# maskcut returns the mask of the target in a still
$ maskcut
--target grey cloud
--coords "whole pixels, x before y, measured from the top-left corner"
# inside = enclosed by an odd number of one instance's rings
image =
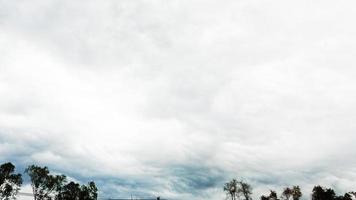
[[[192,192],[192,190],[194,194],[199,194],[203,190],[215,187],[219,187],[225,178],[224,173],[220,170],[209,168],[189,166],[172,166],[167,170],[169,171],[167,174],[175,176],[172,189],[180,193],[185,192]]]
[[[222,196],[221,183],[233,177],[244,178],[254,186],[256,195],[265,192],[270,188],[281,188],[289,184],[300,184],[308,192],[313,184],[326,184],[341,190],[351,189],[355,174],[354,124],[355,114],[354,47],[353,2],[311,1],[288,2],[234,1],[137,1],[24,1],[0,1],[0,144],[1,160],[14,160],[22,165],[33,163],[48,165],[56,171],[68,173],[86,182],[86,177],[96,178],[107,196],[134,193],[140,195],[162,194],[173,198],[200,199],[199,191],[204,191],[204,198],[216,199]]]

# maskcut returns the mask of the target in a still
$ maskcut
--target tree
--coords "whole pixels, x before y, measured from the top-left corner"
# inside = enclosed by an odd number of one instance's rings
[[[313,188],[312,195],[312,200],[334,200],[335,198],[335,194],[334,190],[333,190],[329,188],[324,188],[320,186],[316,186]]]
[[[34,200],[51,200],[55,193],[62,188],[63,185],[66,181],[66,176],[62,175],[50,175],[49,171],[47,167],[40,167],[35,165],[31,165],[24,171],[30,176],[32,189],[33,190]]]
[[[262,200],[269,200],[269,197],[267,196],[262,195],[260,198]]]
[[[271,190],[270,192],[269,199],[272,200],[278,200],[277,193],[275,191]]]
[[[241,194],[244,198],[246,200],[250,200],[252,199],[250,195],[252,194],[252,187],[248,184],[242,181],[237,182],[239,183],[239,188],[237,190],[237,194]]]
[[[228,195],[231,199],[232,200],[236,200],[237,196],[237,187],[238,181],[237,183],[236,179],[233,179],[229,182],[225,183],[224,188],[225,193],[226,191],[227,197]]]
[[[293,186],[292,191],[292,196],[293,200],[298,200],[302,197],[302,193],[300,187],[298,186]]]
[[[69,183],[65,185],[61,188],[56,196],[55,200],[79,200],[79,197],[81,193],[81,189],[79,184],[72,182]]]
[[[277,193],[275,191],[271,190],[270,189],[270,194],[268,196],[262,195],[260,199],[263,200],[278,200],[277,195]]]
[[[17,194],[22,184],[22,178],[21,174],[14,174],[15,170],[15,166],[11,163],[5,163],[0,166],[0,199],[3,200],[15,199],[15,197]]]
[[[343,195],[343,200],[352,200],[353,199],[351,194],[349,193],[345,193],[344,197]]]
[[[62,187],[58,192],[58,193],[55,198],[57,200],[96,200],[97,198],[97,189],[94,182],[89,182],[87,186],[85,185],[80,186],[80,184],[72,182],[70,182]]]
[[[352,192],[354,191],[348,193],[350,194],[350,195],[355,197],[356,199],[356,192]]]
[[[83,185],[81,188],[81,191],[80,200],[97,200],[98,193],[97,195],[98,190],[94,182],[89,182],[87,186]]]
[[[283,190],[281,197],[284,200],[290,200],[292,198],[294,200],[299,200],[302,195],[301,191],[299,186],[294,186],[291,188],[288,187]]]
[[[352,193],[345,193],[344,196],[339,196],[335,197],[335,200],[352,200],[353,198],[352,197]]]
[[[351,198],[355,199],[356,197],[356,192],[351,192],[347,193],[351,196]]]
[[[284,189],[282,193],[281,198],[284,200],[289,200],[292,196],[292,189],[288,187]]]

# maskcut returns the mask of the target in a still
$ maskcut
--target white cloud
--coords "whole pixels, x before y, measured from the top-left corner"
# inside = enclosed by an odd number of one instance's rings
[[[96,176],[129,181],[119,185],[115,181],[105,186],[122,195],[136,190],[134,186],[141,184],[148,188],[144,193],[159,193],[178,198],[202,198],[194,193],[195,187],[189,190],[190,182],[200,183],[201,179],[180,179],[173,169],[183,166],[187,171],[184,176],[200,177],[196,171],[204,169],[218,170],[227,179],[233,176],[241,176],[254,183],[256,192],[267,191],[268,187],[282,187],[289,183],[300,184],[308,189],[315,184],[331,185],[340,190],[349,189],[355,179],[354,140],[355,97],[354,38],[352,2],[310,1],[287,2],[241,1],[140,1],[18,1],[0,1],[0,152],[4,157],[25,164],[34,162],[51,166],[57,170],[84,176]],[[214,185],[204,189],[213,199],[221,195],[219,186]],[[152,179],[156,186],[149,185],[143,179]],[[213,181],[221,183],[224,179],[217,175]],[[178,192],[174,187],[186,190]]]

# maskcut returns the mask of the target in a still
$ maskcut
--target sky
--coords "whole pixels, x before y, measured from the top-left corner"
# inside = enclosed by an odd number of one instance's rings
[[[233,178],[244,180],[252,185],[255,199],[272,189],[279,191],[288,186],[300,185],[307,200],[313,186],[319,184],[334,188],[339,193],[353,190],[356,179],[356,104],[356,60],[356,29],[354,25],[356,1],[306,0],[293,1],[279,0],[272,1],[258,0],[75,0],[0,0],[0,162],[12,161],[21,173],[29,164],[48,166],[53,173],[62,173],[82,183],[94,180],[98,186],[101,197],[146,197],[159,196],[174,200],[211,200],[224,199],[223,184]],[[27,179],[23,191],[30,191]]]

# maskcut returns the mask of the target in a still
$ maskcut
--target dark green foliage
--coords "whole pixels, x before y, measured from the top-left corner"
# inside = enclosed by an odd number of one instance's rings
[[[15,170],[15,166],[11,163],[5,163],[0,166],[0,198],[3,200],[15,199],[15,197],[19,190],[21,185],[22,185],[22,178],[21,174],[14,174]]]
[[[271,190],[270,192],[269,199],[272,200],[278,200],[277,193],[276,192]]]
[[[335,194],[334,190],[333,190],[329,188],[324,188],[320,186],[316,186],[313,188],[312,195],[312,200],[334,200],[335,198]]]
[[[294,200],[299,200],[302,195],[301,191],[299,186],[294,186],[291,188],[288,187],[283,190],[281,197],[284,200],[290,200],[292,198]]]
[[[263,200],[278,200],[277,195],[277,193],[275,191],[271,190],[270,189],[270,194],[268,196],[262,195],[260,199]]]
[[[262,200],[269,200],[269,197],[263,195],[259,198]]]
[[[342,196],[336,196],[334,190],[330,188],[325,188],[321,186],[318,185],[313,188],[312,195],[311,194],[312,200],[353,200],[353,197],[356,197],[356,192],[352,192],[346,193]],[[302,194],[301,190],[299,186],[294,186],[291,188],[288,187],[283,190],[281,197],[282,200],[288,200],[292,199],[294,200],[298,200],[301,198]],[[260,200],[278,200],[276,192],[271,190],[269,195],[267,196],[264,195],[260,197]]]
[[[66,176],[62,175],[51,175],[47,167],[38,167],[40,166],[31,165],[24,171],[30,176],[32,189],[33,190],[34,200],[51,200],[53,195],[61,188],[66,181]]]
[[[96,200],[98,195],[97,194],[98,190],[94,182],[89,182],[88,185],[81,185],[72,181],[67,184],[66,176],[62,175],[51,175],[47,167],[42,167],[31,165],[24,171],[29,175],[31,179],[31,184],[35,200],[50,200],[54,198],[56,200]]]
[[[97,200],[98,196],[98,190],[94,182],[90,182],[86,185],[81,185],[72,181],[68,183],[65,175],[51,175],[47,167],[41,167],[34,165],[30,165],[24,172],[29,175],[34,196],[34,200]],[[0,200],[5,200],[16,199],[16,196],[22,184],[22,178],[21,174],[15,174],[15,166],[11,163],[7,163],[0,165]],[[225,183],[224,188],[223,188],[230,200],[242,199],[240,200],[251,200],[252,188],[249,184],[242,181],[238,181],[234,178],[229,182]],[[342,196],[337,196],[332,188],[325,188],[318,185],[313,188],[311,199],[314,200],[351,200],[356,196],[356,192],[350,192],[346,193]],[[299,186],[294,186],[290,188],[286,187],[282,192],[281,197],[282,200],[298,200],[301,198],[302,194],[301,190]],[[263,195],[260,199],[263,200],[279,200],[276,192],[272,190],[268,196]],[[159,196],[156,200],[160,200]]]
[[[335,200],[352,200],[352,194],[349,193],[345,193],[344,196],[339,196],[335,197]]]
[[[80,196],[80,200],[96,200],[98,195],[97,194],[98,190],[94,182],[89,182],[87,186],[83,185],[81,188],[81,192],[82,191]]]
[[[88,185],[84,185],[80,186],[78,183],[70,182],[62,187],[58,192],[55,199],[58,200],[96,200],[97,198],[97,189],[94,182],[89,182]]]
[[[292,189],[291,189],[288,187],[284,189],[281,196],[282,200],[289,200],[292,196]]]
[[[55,200],[78,200],[81,192],[81,189],[79,184],[72,182],[70,182],[62,187],[56,196]]]
[[[293,186],[292,191],[292,196],[293,200],[298,200],[302,197],[302,193],[300,187],[298,186]]]

